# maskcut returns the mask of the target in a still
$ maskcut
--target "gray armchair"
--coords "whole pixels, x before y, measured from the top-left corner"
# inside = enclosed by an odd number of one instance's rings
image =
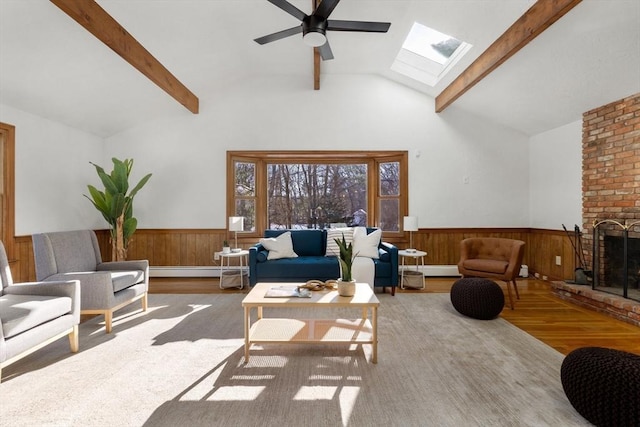
[[[149,271],[149,265],[147,260],[113,262],[103,262],[95,233],[91,230],[78,230],[74,231],[33,234],[33,247],[37,280],[43,281],[76,279],[80,281],[81,291],[81,314],[103,314],[105,318],[106,333],[111,333],[113,312],[137,300],[142,300],[142,309],[146,312]]]
[[[79,347],[78,336],[78,326],[80,319],[80,285],[77,280],[40,283],[30,283],[14,284],[12,278],[4,246],[0,241],[0,381],[2,368],[67,335],[72,352],[77,352]]]

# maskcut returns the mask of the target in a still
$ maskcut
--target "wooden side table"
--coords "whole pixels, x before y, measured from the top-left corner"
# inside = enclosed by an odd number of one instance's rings
[[[412,289],[424,289],[424,276],[422,271],[424,267],[424,258],[427,254],[427,252],[418,250],[412,251],[403,250],[399,250],[398,254],[401,258],[401,276],[400,285],[401,289],[405,289],[408,287]],[[420,287],[407,286],[405,278],[405,259],[412,259],[415,266],[415,270],[417,273],[419,270],[422,277],[421,285]],[[407,268],[411,265],[407,264]]]
[[[220,272],[220,289],[235,288],[244,289],[246,274],[244,268],[248,266],[247,257],[250,251],[246,250],[241,250],[239,251],[226,253],[218,252],[217,254],[220,258],[221,267]],[[231,265],[231,259],[239,259],[239,265]],[[230,284],[226,282],[232,282]]]

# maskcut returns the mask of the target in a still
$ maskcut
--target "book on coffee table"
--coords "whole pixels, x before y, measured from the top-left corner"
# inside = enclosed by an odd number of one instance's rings
[[[311,297],[311,293],[309,289],[299,288],[295,286],[274,286],[267,290],[264,296],[267,298],[287,298],[292,297],[303,298],[307,298]]]

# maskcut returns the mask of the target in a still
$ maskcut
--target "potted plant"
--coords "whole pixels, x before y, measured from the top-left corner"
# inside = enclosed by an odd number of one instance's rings
[[[337,282],[339,295],[344,296],[353,296],[355,293],[356,283],[352,276],[352,269],[353,259],[355,256],[353,253],[353,246],[351,242],[347,243],[343,233],[342,240],[334,239],[339,248],[340,253],[339,257],[341,276]]]
[[[103,216],[110,226],[112,248],[111,261],[126,261],[128,244],[137,227],[137,220],[133,215],[133,200],[138,191],[146,184],[152,174],[150,173],[143,177],[133,189],[127,194],[129,187],[128,179],[133,165],[133,159],[120,160],[112,158],[114,166],[113,170],[109,175],[98,165],[90,162],[96,169],[97,173],[105,188],[102,192],[92,185],[88,185],[91,198],[85,195]]]
[[[222,252],[226,254],[227,254],[231,252],[231,249],[229,244],[227,240],[224,240],[223,243],[223,248]]]

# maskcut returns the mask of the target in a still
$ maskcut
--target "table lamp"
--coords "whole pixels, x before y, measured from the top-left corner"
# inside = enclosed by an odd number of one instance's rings
[[[234,217],[229,217],[229,231],[234,231],[235,233],[235,248],[238,249],[237,236],[238,231],[244,231],[244,217],[232,216]]]
[[[414,216],[404,216],[403,227],[404,231],[410,231],[410,248],[406,249],[407,252],[414,252],[417,250],[413,246],[412,235],[413,231],[418,231],[418,218]]]

